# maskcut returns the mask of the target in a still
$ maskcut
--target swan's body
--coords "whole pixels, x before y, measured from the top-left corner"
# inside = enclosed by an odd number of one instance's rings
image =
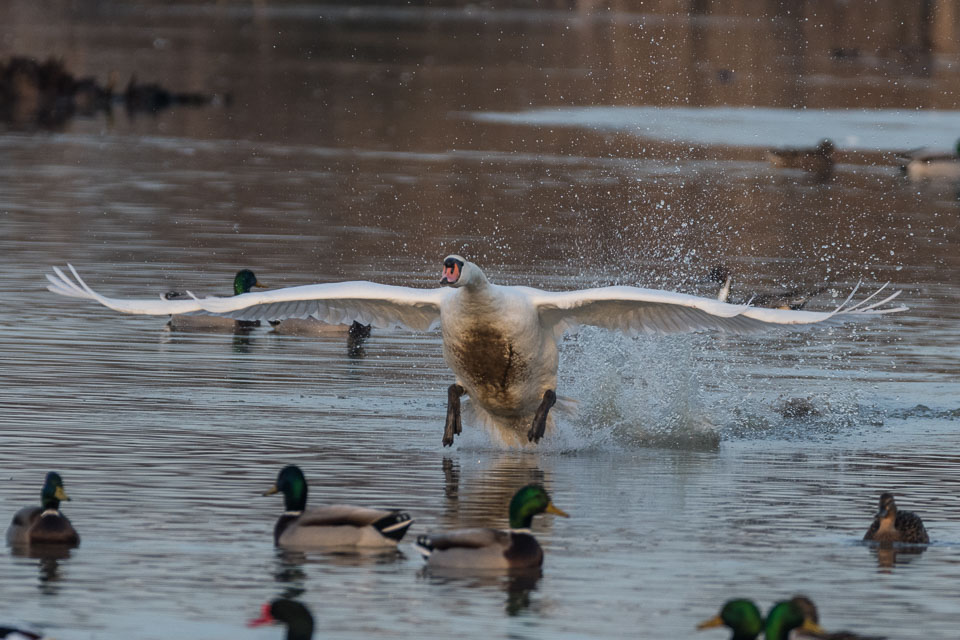
[[[444,357],[457,379],[450,389],[444,444],[449,445],[460,430],[459,397],[468,393],[476,420],[492,426],[509,443],[537,442],[549,425],[549,411],[557,399],[555,394],[558,362],[557,342],[564,332],[584,324],[633,333],[663,334],[710,329],[740,333],[775,325],[807,325],[834,319],[869,316],[900,311],[906,307],[879,308],[900,293],[867,305],[879,291],[854,306],[845,304],[831,313],[757,308],[672,292],[625,286],[617,286],[555,293],[522,286],[501,286],[489,283],[480,268],[458,256],[447,257],[441,282],[447,288],[419,289],[364,282],[347,282],[299,286],[222,298],[209,297],[184,300],[107,298],[90,289],[71,268],[75,281],[55,267],[48,289],[61,295],[95,300],[116,311],[137,314],[207,313],[242,320],[271,320],[312,317],[325,322],[347,324],[355,321],[381,328],[400,326],[416,330],[441,327]]]

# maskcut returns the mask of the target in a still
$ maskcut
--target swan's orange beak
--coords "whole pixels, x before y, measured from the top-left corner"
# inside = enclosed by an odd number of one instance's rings
[[[460,278],[460,265],[455,262],[453,262],[450,266],[444,265],[440,282],[443,285],[447,285],[454,284]]]
[[[271,607],[270,603],[265,603],[262,608],[260,617],[249,621],[248,620],[247,627],[256,627],[265,625],[274,622],[275,620],[271,614]]]

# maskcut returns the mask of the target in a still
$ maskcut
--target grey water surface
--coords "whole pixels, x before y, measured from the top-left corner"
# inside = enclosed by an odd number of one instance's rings
[[[387,7],[279,3],[21,2],[0,7],[0,54],[59,55],[77,75],[131,76],[183,90],[231,94],[224,103],[129,118],[124,112],[72,120],[52,131],[12,125],[0,131],[0,519],[37,500],[45,472],[59,470],[73,501],[62,505],[82,536],[82,546],[58,557],[0,552],[0,621],[30,624],[59,639],[280,638],[280,629],[244,629],[264,601],[286,594],[310,607],[322,638],[721,638],[722,631],[694,632],[728,597],[752,597],[762,605],[803,592],[820,605],[822,625],[899,638],[956,638],[960,570],[960,228],[957,184],[909,184],[885,154],[909,140],[890,112],[928,106],[956,119],[957,56],[943,53],[933,74],[921,74],[878,20],[847,31],[864,51],[857,59],[832,60],[827,35],[786,16],[672,14],[667,3],[614,12]],[[46,292],[44,274],[68,261],[105,296],[150,298],[171,289],[227,295],[234,271],[248,266],[270,287],[358,279],[421,287],[436,286],[443,256],[454,251],[472,258],[495,282],[561,289],[624,283],[716,295],[701,278],[717,262],[733,267],[735,298],[794,285],[830,286],[809,308],[832,309],[861,281],[865,293],[889,281],[910,311],[861,323],[748,335],[631,337],[590,329],[563,339],[559,393],[578,400],[578,411],[535,448],[507,451],[470,424],[451,450],[440,446],[450,373],[442,361],[439,334],[376,330],[360,354],[349,354],[344,337],[288,338],[261,328],[244,335],[170,332],[163,317],[129,316]],[[342,502],[407,509],[417,521],[396,554],[282,553],[271,545],[280,499],[261,496],[283,464],[303,467],[313,503]],[[539,516],[532,527],[547,552],[541,575],[435,575],[424,571],[411,539],[433,528],[506,525],[506,505],[515,488],[541,482],[570,519]],[[898,132],[863,145],[837,139],[840,165],[829,183],[765,165],[762,149],[786,143],[792,109],[804,106],[803,131],[838,128],[828,109],[884,109],[878,125]],[[753,144],[743,133],[751,118],[690,118],[667,137],[587,109],[559,121],[539,119],[533,110],[592,106],[682,109],[756,106],[767,115]],[[859,542],[884,490],[925,520],[933,543],[909,553],[867,548]],[[749,41],[752,50],[727,59],[712,44]],[[788,56],[790,38],[803,38],[808,47]],[[942,148],[949,148],[958,132],[944,131]]]

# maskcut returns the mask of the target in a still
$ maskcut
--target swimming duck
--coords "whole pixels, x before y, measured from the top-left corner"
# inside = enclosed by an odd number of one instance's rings
[[[745,304],[752,306],[789,310],[800,310],[814,297],[826,291],[828,287],[824,286],[813,289],[805,290],[799,288],[780,292],[757,293],[750,296]],[[723,302],[728,302],[732,284],[732,272],[726,265],[716,265],[709,270],[706,282],[717,283],[722,285],[716,298]]]
[[[59,511],[60,501],[70,499],[64,491],[62,479],[56,472],[48,472],[41,493],[41,507],[31,506],[22,508],[15,514],[6,535],[8,545],[51,544],[69,546],[78,546],[80,541],[79,536],[67,517]]]
[[[763,617],[759,609],[753,601],[745,599],[735,599],[725,602],[718,615],[697,625],[697,630],[700,630],[722,626],[726,626],[732,630],[731,640],[755,640],[759,634],[763,631],[764,625]]]
[[[0,625],[0,639],[9,640],[43,640],[48,637],[39,633],[18,628]]]
[[[802,607],[796,602],[792,600],[777,602],[767,614],[764,630],[766,640],[788,640],[791,631],[797,630],[798,634],[824,635],[824,631],[817,623],[806,616]]]
[[[300,467],[289,465],[279,471],[275,485],[262,495],[284,494],[285,510],[275,524],[274,539],[277,546],[299,549],[334,547],[348,547],[381,548],[396,547],[413,521],[408,514],[395,510],[382,510],[346,505],[335,505],[306,510],[307,494],[307,483]]]
[[[941,151],[921,150],[898,156],[903,163],[901,168],[910,180],[953,180],[960,179],[960,140],[958,140],[953,153],[948,153]]]
[[[263,605],[260,617],[247,622],[247,627],[256,627],[274,623],[281,623],[287,626],[286,640],[309,640],[313,637],[314,620],[308,609],[302,604],[293,600],[281,598]]]
[[[55,266],[48,290],[64,296],[91,299],[119,312],[155,315],[201,311],[241,320],[315,317],[326,322],[348,324],[356,321],[378,327],[402,326],[420,331],[440,325],[444,359],[456,376],[447,391],[448,403],[442,444],[449,447],[461,430],[461,396],[469,395],[472,419],[490,428],[505,444],[537,443],[552,426],[551,408],[557,403],[558,340],[564,333],[585,324],[633,333],[663,334],[710,329],[731,332],[745,332],[775,325],[800,325],[903,311],[906,307],[878,308],[899,295],[899,291],[873,304],[867,304],[879,291],[858,303],[849,305],[850,297],[833,312],[791,311],[730,304],[686,294],[619,285],[578,291],[552,292],[521,286],[501,286],[490,283],[480,267],[455,254],[444,258],[439,288],[420,289],[365,282],[348,282],[306,285],[220,298],[173,300],[108,298],[90,289],[71,265],[72,279]],[[570,406],[562,401],[558,409]]]
[[[886,492],[881,494],[879,501],[879,508],[871,525],[864,536],[863,540],[885,543],[897,542],[925,544],[929,543],[929,538],[921,518],[913,512],[905,511],[898,511],[893,494]]]
[[[528,569],[540,567],[543,561],[543,552],[535,537],[529,531],[534,516],[541,513],[550,513],[564,517],[570,517],[566,513],[554,506],[542,485],[532,484],[522,488],[515,493],[509,505],[509,530],[486,528],[463,529],[418,536],[414,547],[425,557],[428,567],[460,569]]]
[[[830,633],[826,632],[819,633],[807,631],[803,631],[798,635],[802,638],[815,638],[818,640],[885,640],[885,637],[879,636],[864,636],[854,633],[846,631],[834,632]],[[819,618],[817,609],[813,602],[805,596],[801,595],[792,597],[791,602],[795,604],[803,613],[805,619],[811,622],[819,627]]]
[[[172,314],[168,326],[172,329],[178,331],[246,331],[260,326],[260,320],[239,320],[206,314]],[[249,293],[253,287],[266,288],[265,285],[260,284],[253,271],[245,268],[236,273],[233,285],[234,296]],[[171,291],[164,294],[164,298],[168,300],[184,300],[191,299],[188,293]]]
[[[835,147],[831,140],[824,139],[814,148],[788,148],[767,150],[766,156],[771,165],[778,168],[800,169],[811,173],[821,180],[829,179],[832,175],[834,164],[833,154]]]

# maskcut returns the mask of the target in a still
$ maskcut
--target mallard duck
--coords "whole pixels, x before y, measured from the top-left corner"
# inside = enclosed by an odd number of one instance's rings
[[[62,479],[57,472],[48,472],[41,493],[41,507],[31,506],[20,509],[14,516],[6,535],[8,545],[49,544],[71,546],[77,546],[80,542],[79,536],[67,517],[59,509],[60,501],[70,499],[64,491]]]
[[[236,320],[220,316],[205,314],[172,314],[168,326],[172,329],[178,331],[246,331],[260,326],[260,320]],[[248,269],[242,269],[236,273],[233,285],[233,296],[249,293],[253,287],[266,288],[266,286],[260,283],[252,270]],[[191,298],[189,294],[173,291],[164,294],[165,300],[186,300]]]
[[[566,513],[554,506],[542,485],[532,484],[522,488],[515,493],[509,505],[509,530],[486,528],[465,529],[422,535],[417,538],[415,547],[425,558],[429,567],[460,569],[527,569],[541,567],[543,560],[543,552],[535,537],[529,532],[533,516],[542,513],[550,513],[564,517],[570,517]]]
[[[791,631],[796,630],[800,633],[815,634],[825,634],[824,630],[814,621],[806,617],[804,610],[798,603],[791,600],[777,602],[770,610],[767,615],[764,628],[766,640],[788,640]]]
[[[0,625],[0,639],[9,640],[53,640],[39,633],[18,628]]]
[[[960,140],[958,140],[954,152],[950,153],[941,151],[919,150],[898,156],[902,163],[901,167],[907,177],[913,180],[953,180],[960,179]]]
[[[814,297],[826,291],[828,287],[824,286],[810,289],[795,289],[779,292],[754,293],[742,302],[751,306],[788,310],[800,310]],[[716,283],[721,285],[716,298],[722,302],[729,302],[732,284],[732,274],[730,268],[724,265],[716,265],[709,270],[706,281],[710,283]]]
[[[263,605],[260,617],[249,621],[247,627],[256,627],[268,624],[279,623],[285,624],[287,628],[286,640],[309,640],[313,637],[314,620],[308,609],[302,604],[293,600],[282,598]]]
[[[347,323],[357,321],[379,327],[405,326],[419,331],[440,325],[444,358],[456,377],[447,390],[447,411],[442,443],[450,447],[461,428],[461,396],[469,395],[471,416],[479,423],[489,427],[503,443],[517,445],[539,441],[554,424],[549,412],[558,401],[557,388],[559,356],[558,342],[564,332],[585,324],[632,333],[664,334],[709,329],[733,332],[750,331],[773,325],[801,325],[903,311],[906,307],[880,308],[900,292],[874,303],[843,304],[832,312],[791,311],[732,305],[692,295],[626,286],[552,292],[521,286],[501,286],[490,283],[479,266],[454,254],[444,259],[439,289],[420,289],[365,282],[345,282],[300,286],[228,297],[183,300],[115,299],[104,297],[87,286],[71,266],[74,281],[58,268],[49,276],[51,292],[70,297],[91,299],[120,312],[153,315],[199,311],[247,320],[313,316],[328,322]],[[560,409],[573,404],[561,400]]]
[[[306,510],[307,494],[307,482],[300,468],[294,465],[288,465],[279,472],[275,485],[262,495],[284,494],[285,510],[275,524],[274,539],[277,546],[299,549],[341,547],[386,548],[396,546],[413,522],[409,514],[396,510],[383,510],[345,505],[334,505]]]
[[[697,630],[726,626],[732,630],[731,640],[755,640],[759,634],[763,631],[764,625],[763,617],[759,609],[753,601],[745,599],[735,599],[725,602],[718,615],[697,625]]]
[[[771,165],[778,168],[800,169],[814,174],[818,179],[825,180],[831,177],[834,165],[833,155],[835,147],[831,140],[824,139],[814,148],[788,148],[767,150],[766,156]]]
[[[818,633],[810,631],[802,631],[799,635],[800,637],[815,638],[819,640],[885,640],[885,637],[879,636],[865,636],[846,631],[834,632],[831,633],[825,632]],[[813,623],[819,627],[819,618],[817,609],[812,600],[802,595],[792,597],[791,602],[797,606],[803,613],[806,620]]]
[[[921,518],[913,512],[905,511],[898,511],[893,494],[886,492],[881,494],[879,501],[879,508],[871,525],[864,536],[863,540],[885,543],[897,542],[925,544],[929,543],[929,538]]]

